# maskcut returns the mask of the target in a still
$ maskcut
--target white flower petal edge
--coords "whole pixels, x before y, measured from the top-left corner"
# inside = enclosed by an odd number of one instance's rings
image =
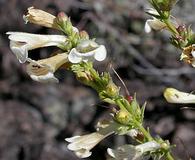
[[[38,76],[34,75],[30,75],[31,78],[35,81],[45,83],[58,83],[59,81],[54,75],[52,72],[50,72],[45,75]]]
[[[18,59],[20,63],[24,63],[27,61],[28,55],[28,51],[33,49],[50,46],[58,46],[65,43],[67,39],[66,36],[58,35],[47,35],[33,34],[21,32],[7,32],[6,34],[10,35],[8,37],[10,40],[10,47],[12,51],[16,56]]]
[[[68,56],[68,60],[72,63],[78,63],[82,61],[82,57],[81,53],[80,53],[75,49],[77,48],[73,48],[70,52]]]
[[[148,23],[149,20],[148,19],[145,23],[144,29],[146,33],[150,33],[152,30],[149,24]]]
[[[27,72],[31,78],[35,81],[43,83],[58,83],[59,81],[54,75],[54,70],[53,72],[51,68],[49,67],[51,66],[42,65],[38,63],[37,62],[32,60],[30,64],[27,65]]]
[[[91,51],[84,53],[79,52],[76,48],[73,48],[70,52],[68,56],[69,61],[72,63],[80,63],[82,61],[86,62],[89,61],[93,61],[94,59],[98,61],[103,61],[106,57],[107,53],[106,49],[104,45],[100,45],[99,47]]]
[[[39,61],[29,60],[30,62],[27,66],[27,72],[33,80],[44,83],[49,83],[47,82],[54,83],[58,83],[59,80],[54,76],[54,74],[57,69],[68,61],[67,58],[67,54],[65,53],[61,53],[56,55],[55,56],[40,60]]]
[[[179,103],[183,104],[190,103],[194,104],[195,102],[195,95],[193,94],[188,93],[179,91],[179,90],[172,88],[166,88],[166,90],[164,92],[164,96],[166,100],[170,103]]]
[[[107,53],[106,49],[104,45],[100,45],[99,48],[97,48],[94,56],[97,61],[102,61],[106,58],[107,54]]]

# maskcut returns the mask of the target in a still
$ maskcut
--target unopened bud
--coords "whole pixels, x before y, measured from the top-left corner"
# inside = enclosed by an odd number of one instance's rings
[[[89,38],[89,37],[88,33],[84,30],[80,32],[79,31],[79,35],[81,39],[88,40]]]
[[[124,110],[120,110],[119,112],[118,110],[118,114],[117,112],[115,117],[116,119],[119,123],[124,124],[126,125],[127,123],[128,125],[131,120],[131,116],[128,112]]]
[[[109,83],[106,87],[106,91],[110,97],[115,97],[119,95],[119,89],[112,81],[110,82]]]
[[[170,144],[169,141],[164,141],[166,142],[162,142],[160,146],[162,146],[160,147],[166,150],[168,150],[170,148]]]
[[[63,12],[60,12],[59,14],[58,12],[57,19],[59,23],[61,22],[62,23],[68,20],[68,16]]]
[[[186,25],[179,25],[177,28],[177,30],[179,34],[185,32],[186,32],[187,28],[186,29]]]
[[[125,95],[125,99],[129,102],[132,102],[133,98],[132,96],[128,95],[126,97]]]
[[[89,84],[93,79],[93,78],[90,73],[91,72],[84,71],[86,72],[82,71],[84,72],[78,72],[77,75],[76,74],[78,80],[83,83],[87,85],[89,85]]]

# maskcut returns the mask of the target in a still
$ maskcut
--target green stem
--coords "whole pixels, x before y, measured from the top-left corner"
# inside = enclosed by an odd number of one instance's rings
[[[179,34],[175,27],[170,21],[169,19],[165,19],[164,22],[167,26],[167,27],[171,33],[172,32],[174,35],[178,35]]]
[[[169,153],[171,152],[168,152],[167,155],[167,160],[174,160],[173,156]]]
[[[125,106],[122,104],[120,99],[116,99],[115,101],[118,106],[119,106],[121,110],[124,110],[128,112],[126,113],[129,113]]]
[[[152,136],[151,136],[149,132],[148,134],[148,132],[139,122],[135,120],[134,122],[137,128],[142,132],[144,136],[147,140],[147,141],[151,141],[154,140]]]

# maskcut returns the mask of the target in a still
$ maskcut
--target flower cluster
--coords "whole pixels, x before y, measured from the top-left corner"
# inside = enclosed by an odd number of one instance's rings
[[[180,60],[184,61],[184,62],[189,64],[193,67],[195,67],[195,34],[190,27],[191,26],[188,27],[184,24],[178,24],[176,20],[172,18],[171,11],[176,2],[176,0],[149,0],[150,3],[153,7],[146,12],[154,18],[146,21],[145,26],[145,30],[147,33],[151,32],[151,29],[158,30],[166,29],[171,35],[170,40],[173,45],[178,48],[182,50],[182,52],[180,56]],[[164,96],[167,101],[171,103],[194,103],[195,96],[194,95],[179,91],[173,88],[167,88],[164,93]]]
[[[58,82],[58,80],[54,74],[60,68],[67,68],[75,74],[78,80],[96,90],[101,100],[113,105],[111,110],[112,120],[98,123],[96,131],[82,136],[76,136],[64,139],[69,142],[68,149],[74,151],[77,156],[81,158],[89,157],[92,154],[91,149],[105,138],[112,134],[127,135],[140,144],[135,146],[131,145],[125,145],[120,147],[116,150],[108,149],[108,154],[114,159],[132,159],[136,160],[146,156],[149,156],[155,153],[157,158],[164,156],[169,160],[173,157],[170,154],[170,144],[159,138],[153,138],[148,130],[143,127],[144,112],[146,104],[140,106],[136,99],[136,96],[132,97],[130,95],[126,96],[120,95],[120,88],[113,82],[112,78],[108,72],[104,72],[100,75],[93,67],[93,60],[102,61],[106,58],[107,52],[104,45],[99,45],[94,39],[90,39],[86,31],[80,31],[72,25],[70,18],[65,13],[61,12],[56,16],[50,14],[44,11],[30,7],[27,14],[23,16],[26,23],[30,22],[39,25],[59,30],[64,34],[60,35],[43,35],[19,32],[7,32],[8,37],[10,40],[10,47],[20,63],[25,63],[27,72],[33,80],[41,82]],[[165,19],[167,20],[168,16],[166,15],[167,11],[164,6],[171,7],[173,3],[161,3],[161,1],[155,0],[150,1],[156,5],[156,11],[154,10],[149,10],[148,13],[153,16],[153,19],[147,21],[145,28],[146,32],[149,32],[153,29],[159,30],[171,28],[173,32],[176,32]],[[47,47],[54,46],[58,48],[57,52],[51,56],[45,59],[35,60],[29,57],[30,51],[37,48]],[[185,51],[184,55],[194,54],[193,44],[189,54]],[[163,9],[162,13],[159,9]],[[166,144],[164,148],[162,144]],[[160,7],[157,7],[158,3]]]
[[[7,32],[8,36],[10,40],[10,47],[12,51],[18,59],[20,63],[27,63],[27,72],[33,80],[41,82],[58,82],[58,79],[54,76],[54,72],[59,68],[63,66],[68,63],[78,63],[96,60],[99,61],[103,61],[106,57],[106,53],[107,55],[106,49],[104,45],[100,45],[93,40],[89,39],[87,32],[83,31],[79,32],[77,28],[73,26],[68,17],[63,13],[59,13],[57,17],[46,12],[41,10],[30,7],[27,14],[23,16],[26,23],[28,22],[32,23],[46,27],[57,29],[64,32],[65,35],[44,35],[27,33],[19,32]],[[58,47],[61,51],[60,51],[54,56],[36,61],[32,59],[28,56],[30,50],[44,47],[48,47],[50,46],[54,46]]]
[[[190,27],[186,27],[186,25],[182,24],[178,24],[177,20],[173,19],[173,17],[171,14],[171,10],[174,5],[175,5],[176,1],[177,0],[164,0],[166,1],[158,0],[150,0],[151,5],[155,8],[154,9],[152,8],[146,11],[147,13],[153,17],[153,19],[150,19],[146,21],[145,26],[145,32],[149,33],[152,29],[156,30],[160,30],[165,29],[171,33],[171,35],[170,39],[172,44],[178,48],[182,49],[183,51],[180,57],[180,59],[187,63],[193,65],[191,66],[195,67],[194,62],[195,60],[194,55],[195,35],[193,31],[192,31]]]

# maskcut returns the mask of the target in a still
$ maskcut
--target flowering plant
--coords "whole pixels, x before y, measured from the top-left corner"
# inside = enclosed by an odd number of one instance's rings
[[[112,119],[109,121],[102,121],[97,124],[96,132],[81,136],[76,136],[64,139],[71,144],[66,147],[70,150],[74,151],[77,156],[81,158],[89,157],[92,154],[91,149],[97,145],[102,140],[112,134],[124,135],[128,135],[138,143],[137,145],[127,144],[123,146],[119,146],[116,150],[108,148],[109,159],[115,159],[119,160],[130,159],[135,160],[144,159],[150,157],[154,159],[159,159],[163,158],[169,160],[173,160],[174,159],[171,153],[172,146],[168,141],[158,137],[154,137],[151,135],[149,130],[144,127],[144,111],[147,104],[141,105],[136,101],[136,96],[132,97],[127,93],[127,95],[120,94],[120,88],[113,81],[111,75],[107,72],[100,73],[93,67],[94,61],[103,61],[107,55],[107,51],[104,45],[99,44],[93,39],[91,39],[86,31],[80,31],[72,25],[70,18],[65,13],[61,12],[56,16],[50,14],[41,10],[30,7],[27,14],[23,17],[26,23],[32,23],[46,27],[52,28],[61,31],[64,35],[41,35],[19,32],[7,32],[10,43],[10,47],[12,51],[16,56],[20,63],[26,63],[27,72],[33,80],[40,82],[54,82],[56,83],[60,81],[54,75],[59,68],[63,68],[72,71],[80,82],[96,90],[101,101],[109,103],[114,106],[110,114]],[[181,59],[190,64],[194,67],[195,65],[195,36],[191,29],[172,22],[171,14],[171,10],[176,0],[149,0],[153,8],[148,10],[147,13],[152,16],[152,19],[147,20],[145,26],[145,30],[148,34],[152,29],[159,30],[168,30],[171,34],[171,42],[177,47],[182,49]],[[48,46],[56,46],[60,50],[56,54],[47,58],[39,60],[34,60],[28,57],[28,51],[31,50]],[[189,103],[193,102],[194,95],[189,96],[185,93],[172,89],[167,89],[165,92],[165,96],[168,101],[173,103],[178,102],[185,102]]]

